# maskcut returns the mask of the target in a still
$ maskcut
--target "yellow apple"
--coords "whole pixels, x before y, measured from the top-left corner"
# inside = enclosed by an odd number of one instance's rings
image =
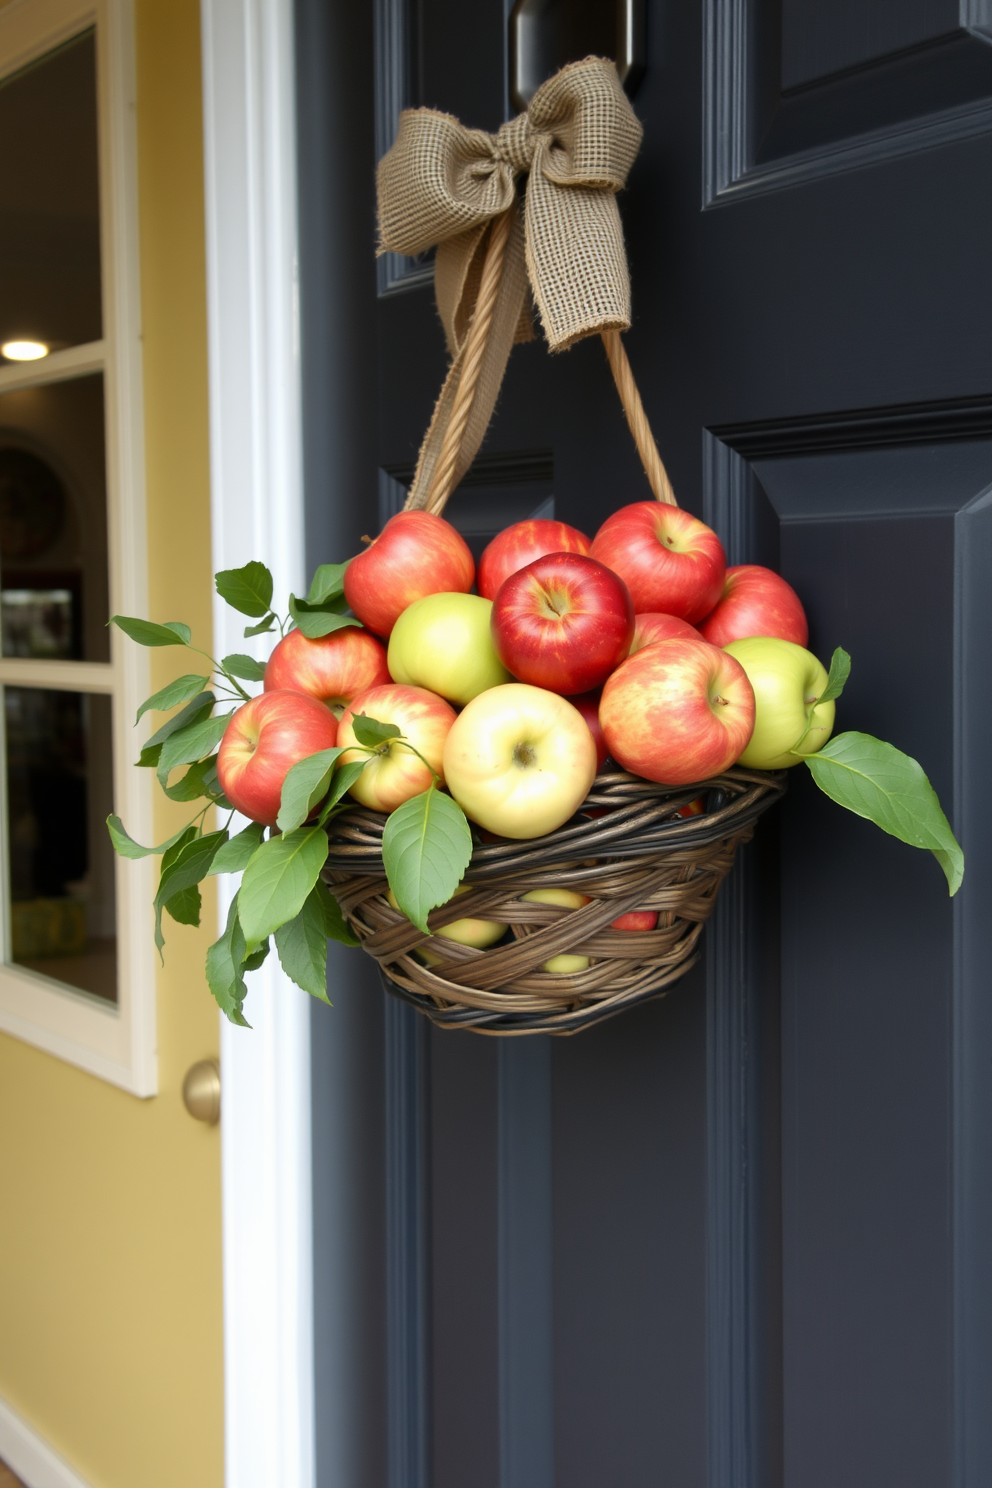
[[[833,700],[814,708],[809,732],[803,740],[809,707],[827,686],[828,672],[812,653],[793,642],[773,637],[752,637],[731,642],[724,649],[740,663],[747,675],[755,695],[755,721],[752,737],[737,762],[747,767],[762,769],[783,769],[799,764],[804,756],[817,752],[829,739],[834,725],[835,707]],[[791,753],[798,745],[800,753]]]
[[[551,888],[530,891],[521,896],[522,900],[556,905],[573,909],[579,908],[590,902],[589,897],[572,890]],[[560,975],[581,972],[588,968],[591,959],[587,956],[567,953],[563,953],[549,959],[542,967],[543,972]]]
[[[476,949],[484,949],[496,943],[506,931],[506,924],[474,917],[466,917],[451,922],[435,931],[436,935]],[[429,964],[435,964],[437,959],[423,946],[416,951]],[[386,894],[392,908],[399,910],[399,906],[391,888]],[[468,892],[469,885],[460,885],[455,891],[454,898]]]
[[[552,831],[571,818],[588,793],[597,772],[596,746],[582,714],[561,696],[526,684],[512,683],[484,691],[464,708],[446,737],[444,751],[444,775],[449,791],[468,816],[489,831],[508,838],[531,839]]]
[[[493,602],[475,595],[460,593],[435,593],[417,600],[403,611],[392,629],[388,650],[388,668],[394,682],[422,687],[462,706],[487,689],[510,681],[510,673],[502,666],[493,647],[490,618]]]

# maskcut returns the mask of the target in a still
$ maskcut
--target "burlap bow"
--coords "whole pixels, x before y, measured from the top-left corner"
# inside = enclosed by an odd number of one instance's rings
[[[538,90],[525,113],[503,125],[496,135],[464,127],[456,118],[425,108],[402,113],[397,138],[378,166],[380,249],[413,256],[436,246],[435,289],[452,363],[422,449],[408,505],[424,506],[462,372],[466,335],[477,299],[485,253],[495,219],[512,214],[501,279],[472,404],[449,488],[466,472],[486,432],[513,342],[532,337],[529,297],[533,295],[550,349],[559,350],[590,334],[630,327],[630,284],[615,193],[624,185],[643,133],[623,91],[613,62],[591,57],[564,68]],[[527,176],[522,223],[516,209],[517,181]]]

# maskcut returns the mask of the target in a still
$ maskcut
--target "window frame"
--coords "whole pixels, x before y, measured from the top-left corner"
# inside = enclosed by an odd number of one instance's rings
[[[0,367],[0,393],[102,372],[104,379],[110,613],[147,614],[148,598],[137,191],[136,111],[133,18],[130,0],[15,0],[0,10],[0,80],[84,31],[95,28],[99,157],[103,340],[52,353],[39,362]],[[123,862],[115,863],[118,986],[115,1006],[4,961],[0,965],[0,1030],[139,1096],[157,1093],[155,954],[149,905],[154,891],[154,859]],[[131,762],[141,730],[133,731],[130,722],[150,689],[148,656],[112,628],[110,663],[0,658],[0,684],[104,694],[112,698],[113,778],[115,808],[137,840],[151,842],[154,829],[150,772],[133,770]],[[0,878],[3,958],[9,946],[5,799],[0,799]]]

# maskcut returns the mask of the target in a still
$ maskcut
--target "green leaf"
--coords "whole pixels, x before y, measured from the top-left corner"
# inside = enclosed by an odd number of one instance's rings
[[[217,795],[216,754],[205,760],[192,764],[187,772],[172,786],[162,780],[162,787],[166,795],[171,799],[179,801],[189,801],[205,798],[215,800]]]
[[[232,675],[241,679],[256,682],[263,681],[266,669],[265,664],[246,654],[236,653],[223,658],[221,665]]]
[[[323,886],[318,879],[297,915],[278,929],[274,937],[281,965],[288,976],[305,991],[323,1001],[327,1001],[326,980],[327,938],[325,928],[325,914],[319,893]]]
[[[151,710],[164,711],[199,694],[209,681],[209,677],[196,674],[187,674],[176,679],[143,702],[137,713],[135,723],[139,721],[145,712]]]
[[[258,823],[252,822],[220,848],[213,860],[209,871],[210,875],[232,872],[239,872],[243,870],[263,840],[264,826]]]
[[[849,732],[834,737],[819,752],[805,759],[818,786],[836,802],[907,843],[933,852],[947,878],[951,896],[956,893],[963,879],[964,857],[934,791],[919,763],[893,746],[863,733]]]
[[[351,721],[353,730],[356,738],[361,745],[372,748],[376,748],[387,740],[401,737],[401,730],[395,725],[380,722],[361,714],[353,716]]]
[[[163,854],[177,842],[189,828],[184,828],[158,846],[144,847],[132,839],[126,831],[119,817],[112,813],[106,820],[109,834],[115,851],[121,856],[136,860],[151,855]]]
[[[180,622],[168,622],[162,625],[139,618],[116,615],[111,617],[107,624],[115,624],[130,638],[136,642],[147,647],[157,647],[183,644],[188,646],[191,638],[190,629]]]
[[[428,934],[427,916],[430,909],[448,902],[461,881],[472,853],[472,837],[466,818],[460,807],[432,783],[428,790],[411,798],[393,811],[386,821],[382,844],[384,865],[389,882],[400,908],[419,929]]]
[[[312,580],[306,602],[311,605],[321,605],[343,593],[345,571],[352,560],[348,560],[343,564],[323,564],[318,567]]]
[[[243,967],[245,971],[254,971],[260,968],[265,961],[269,953],[270,947],[270,941],[267,939],[259,948],[250,955],[246,956],[243,963]]]
[[[168,720],[151,736],[142,749],[138,762],[139,766],[152,767],[158,764],[163,743],[175,733],[209,714],[215,703],[215,697],[212,691],[205,691]]]
[[[178,923],[198,927],[200,923],[200,914],[202,903],[199,888],[192,885],[179,891],[164,902],[163,909]]]
[[[851,669],[851,656],[839,646],[832,655],[826,687],[817,700],[818,705],[833,700],[841,695],[849,677]]]
[[[318,880],[317,888],[322,891],[320,896],[324,914],[324,932],[327,937],[353,947],[361,944],[344,915],[337,900],[322,881]]]
[[[273,581],[271,573],[265,565],[257,561],[252,561],[241,568],[221,571],[214,576],[217,593],[233,608],[243,614],[254,617],[266,616],[270,609],[273,590]]]
[[[158,778],[164,786],[171,770],[177,766],[199,760],[216,749],[222,738],[232,713],[204,718],[173,734],[164,742],[157,766]]]
[[[220,1009],[231,1022],[244,1027],[250,1027],[243,1015],[242,1008],[246,992],[243,967],[245,956],[245,943],[238,917],[238,893],[232,899],[224,932],[208,949],[206,959],[206,974],[209,988]]]
[[[221,830],[195,837],[186,842],[168,862],[164,859],[158,890],[155,897],[156,904],[165,904],[176,894],[197,884],[208,875],[213,860],[218,850],[229,840],[226,828]]]
[[[175,840],[173,844],[165,851],[160,872],[159,887],[185,847],[194,842],[200,837],[200,829],[196,824],[190,824]],[[155,944],[164,965],[163,951],[164,943],[161,927],[162,912],[165,900],[160,901],[157,893],[154,901],[155,913]]]
[[[334,775],[330,790],[317,822],[322,826],[332,810],[344,794],[361,774],[369,759],[355,761],[351,761],[339,766]]]
[[[253,951],[266,938],[298,913],[316,881],[329,851],[327,836],[320,827],[310,825],[270,839],[259,847],[247,865],[241,885],[239,915],[249,951]]]
[[[332,607],[336,601],[329,601],[326,606],[312,607],[305,601],[297,599],[293,594],[289,596],[289,612],[301,632],[310,639],[318,639],[341,628],[351,626],[360,626],[361,622],[354,616],[342,614],[338,609]]]
[[[342,748],[330,748],[300,760],[288,771],[283,783],[277,825],[282,832],[291,831],[303,823],[327,792],[335,762],[343,752]]]
[[[243,632],[244,638],[250,638],[261,634],[270,632],[274,628],[275,616],[271,612],[265,616],[261,622],[255,625],[246,627]]]

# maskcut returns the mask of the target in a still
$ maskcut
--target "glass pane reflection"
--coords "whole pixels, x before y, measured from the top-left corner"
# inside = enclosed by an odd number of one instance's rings
[[[116,932],[114,858],[104,821],[113,808],[111,704],[107,696],[8,686],[5,690],[10,908],[10,961],[111,1001],[116,1001]]]
[[[103,383],[102,373],[77,379],[0,394],[0,622],[3,656],[109,661],[110,651],[106,622],[109,614]]]
[[[94,37],[92,30],[0,83],[0,306],[0,343],[16,340],[41,341],[52,351],[101,339],[102,330],[96,82]]]

